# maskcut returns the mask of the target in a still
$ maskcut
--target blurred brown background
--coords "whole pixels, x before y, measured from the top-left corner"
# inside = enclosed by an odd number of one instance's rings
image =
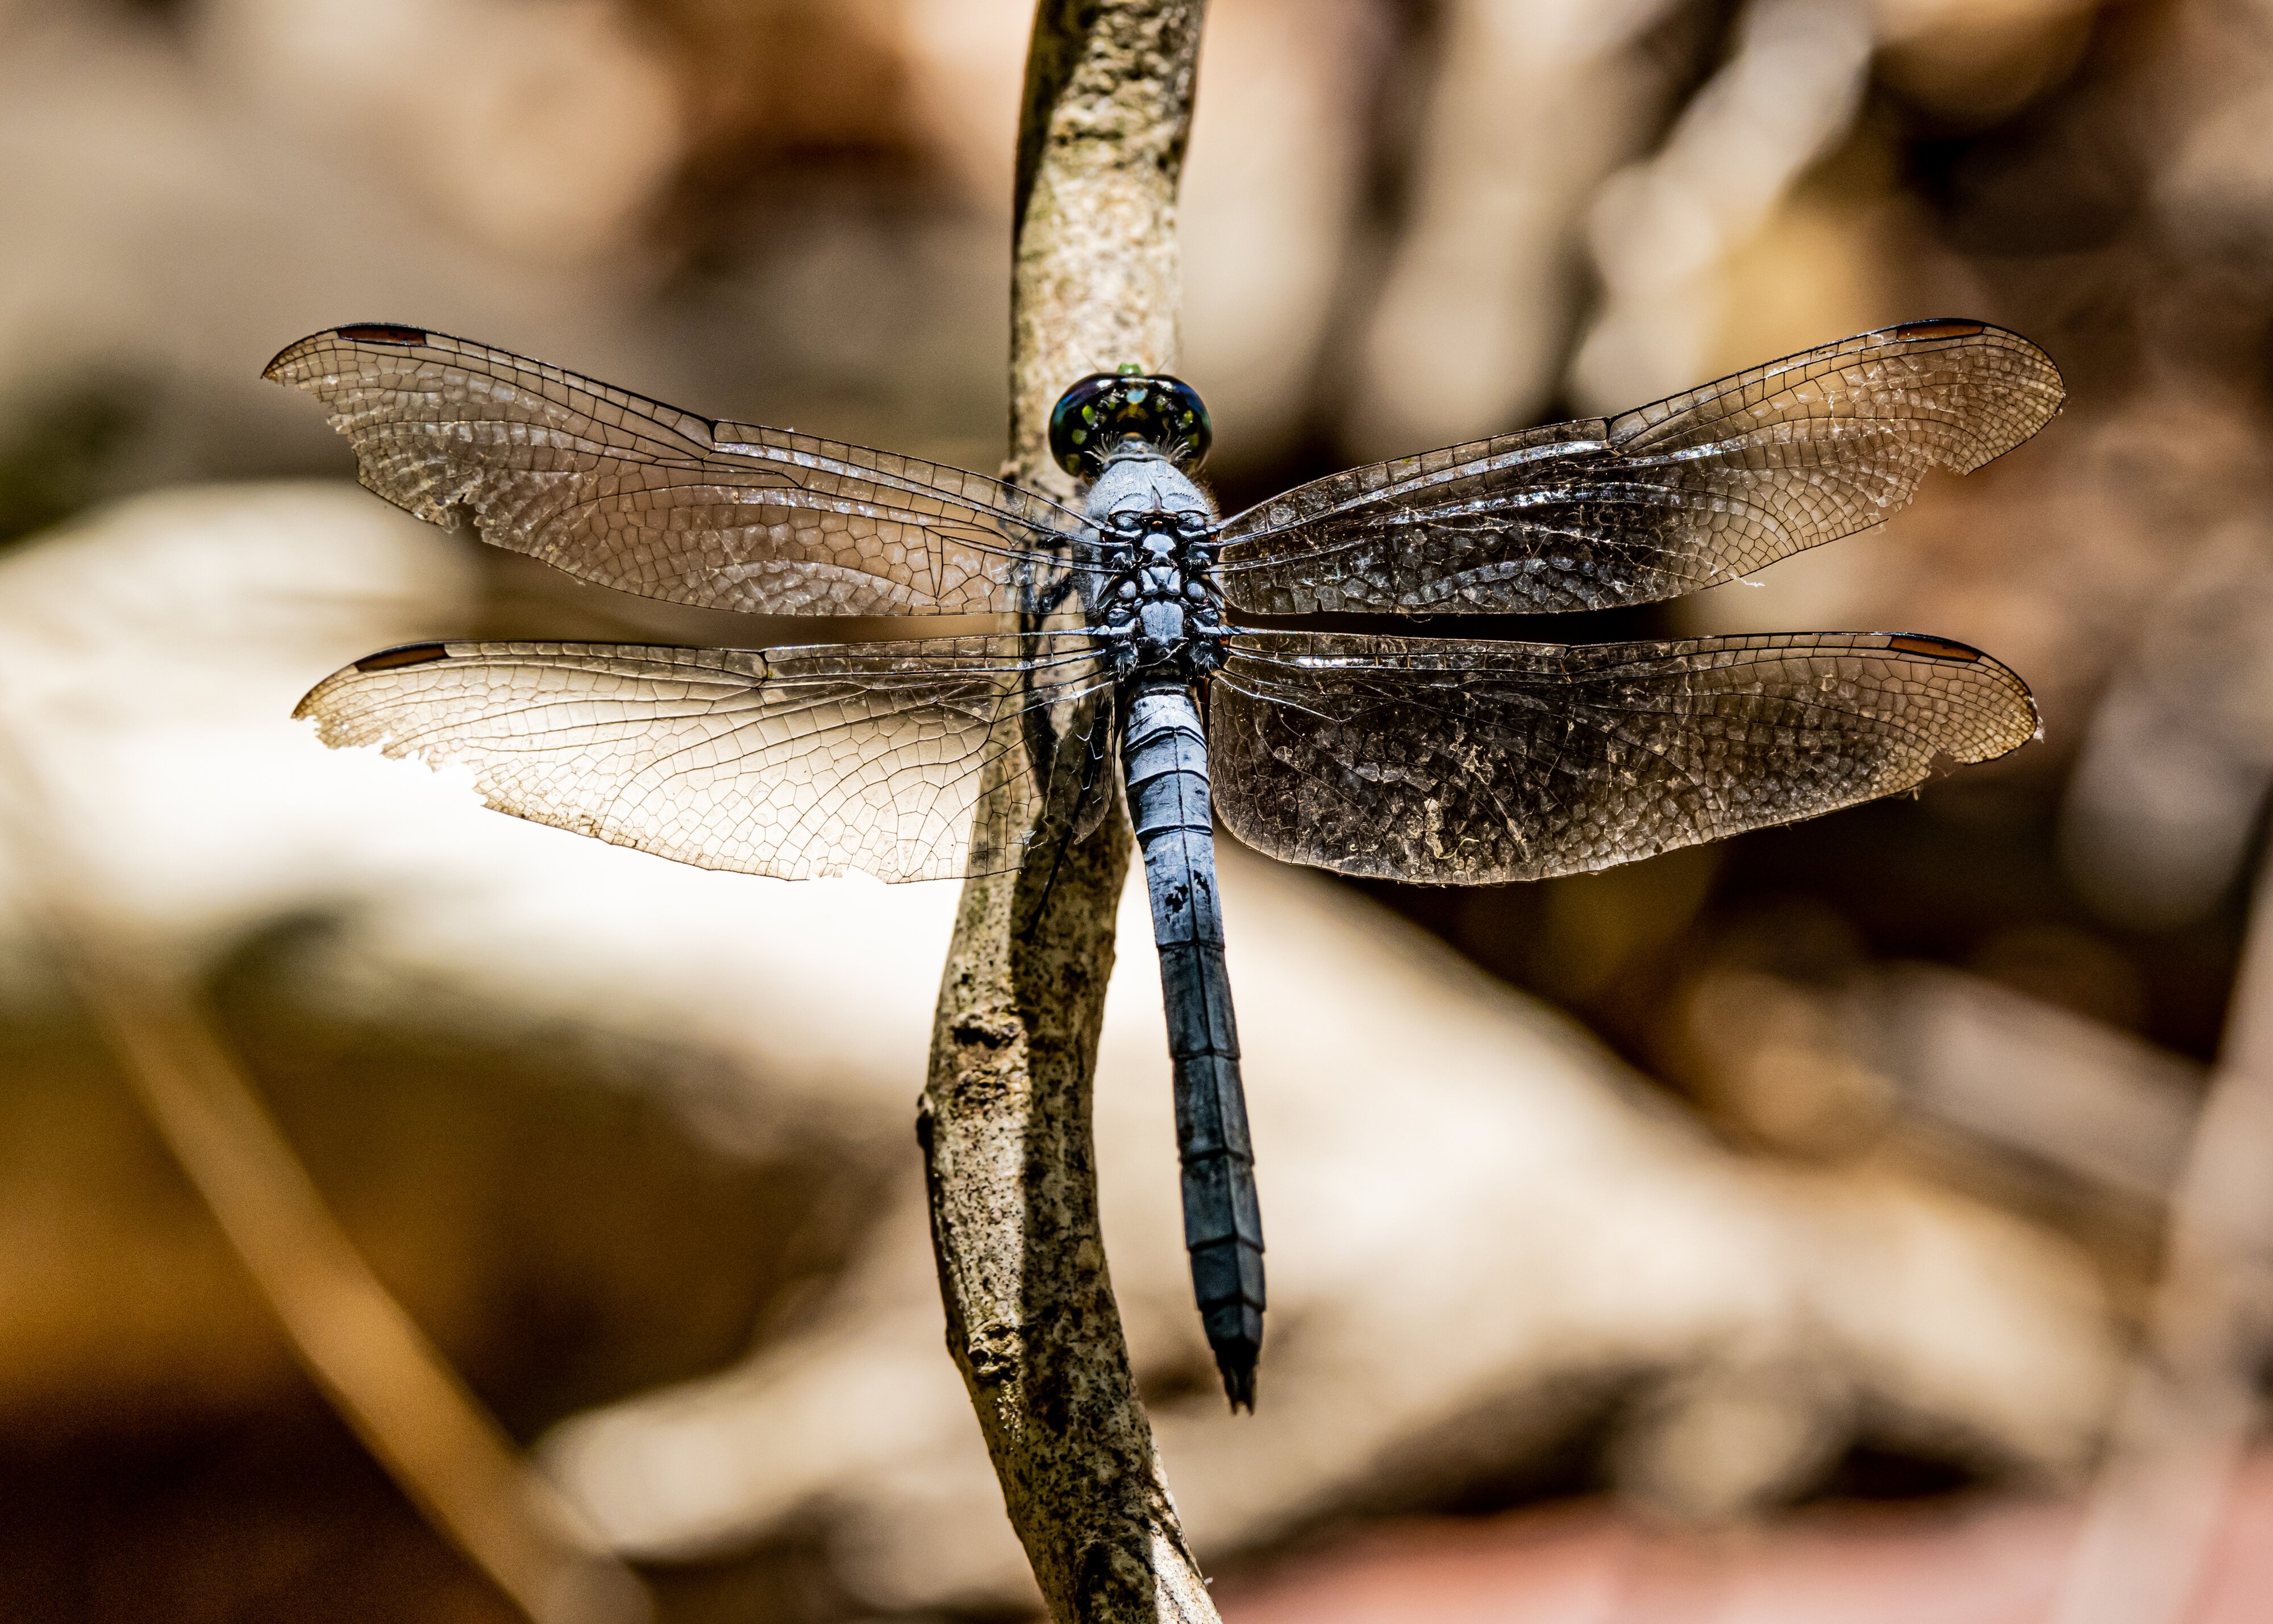
[[[1226,512],[1350,462],[1639,403],[1795,349],[1913,317],[1977,316],[2034,338],[2067,374],[2068,409],[2038,440],[1865,534],[1683,602],[1594,617],[1461,622],[1460,632],[1563,640],[1778,629],[1923,630],[1982,645],[2036,687],[2044,740],[1907,798],[1586,878],[1470,891],[1332,887],[1234,861],[1227,877],[1280,1307],[1255,1423],[1220,1415],[1180,1293],[1164,1084],[1141,932],[1125,940],[1099,1105],[1115,1270],[1179,1493],[1233,1619],[2234,1620],[2273,1610],[2273,1490],[2247,1456],[2264,1360],[2273,1134],[2253,1115],[2273,962],[2246,971],[2273,751],[2273,5],[2230,0],[1212,0],[1184,211],[1186,375],[1211,402]],[[1031,1604],[939,1336],[907,1131],[953,887],[792,887],[693,872],[482,814],[416,768],[325,754],[284,715],[318,677],[384,642],[464,632],[778,642],[791,628],[619,599],[409,521],[360,494],[320,414],[257,378],[281,344],[343,320],[399,319],[484,340],[713,415],[806,429],[993,472],[1002,446],[1010,149],[1029,7],[1006,0],[0,0],[0,712],[19,755],[0,890],[0,1615],[35,1620],[509,1619],[518,1613],[390,1481],[311,1381],[56,957],[58,916],[192,991],[375,1275],[677,1620],[1022,1617]]]

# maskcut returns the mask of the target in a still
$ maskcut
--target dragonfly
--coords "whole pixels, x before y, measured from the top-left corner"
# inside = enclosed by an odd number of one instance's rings
[[[1214,432],[1202,398],[1178,378],[1126,366],[1074,383],[1052,414],[1049,447],[1082,495],[1074,507],[1020,484],[798,432],[702,417],[536,361],[413,326],[369,322],[319,332],[283,349],[265,376],[313,394],[355,450],[364,485],[407,511],[606,587],[703,609],[821,617],[994,616],[996,632],[746,649],[534,641],[433,641],[381,650],[322,680],[298,706],[324,741],[466,769],[489,807],[695,865],[793,879],[859,872],[896,882],[1004,872],[1084,840],[1124,809],[1142,853],[1164,987],[1189,1261],[1199,1313],[1233,1409],[1252,1409],[1265,1307],[1264,1239],[1216,881],[1215,824],[1274,859],[1418,884],[1489,885],[1590,871],[1909,790],[1953,765],[1998,758],[2040,733],[2026,684],[1981,650],[1922,632],[1791,633],[1571,645],[1265,627],[1237,618],[1569,612],[1653,602],[1729,581],[1878,522],[1907,504],[1931,468],[1967,473],[2031,438],[2061,408],[2061,375],[2037,346],[1989,323],[1939,318],[1895,326],[1794,355],[1617,415],[1541,427],[1335,473],[1225,518],[1198,475]]]

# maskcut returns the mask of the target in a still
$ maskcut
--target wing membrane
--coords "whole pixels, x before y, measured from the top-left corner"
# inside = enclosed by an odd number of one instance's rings
[[[1112,799],[1113,687],[1085,636],[1044,634],[740,651],[559,643],[419,644],[372,655],[325,679],[297,707],[330,745],[376,745],[389,754],[468,767],[491,808],[701,866],[793,879],[860,872],[897,882],[1015,868],[1026,839],[1087,834]],[[982,788],[1006,786],[975,826]]]
[[[1974,762],[2006,753],[2035,736],[2037,715],[2024,684],[1995,660],[1943,639],[1878,634],[1780,635],[1580,647],[1295,633],[1239,633],[1212,690],[1210,732],[1217,809],[1235,835],[1271,855],[1354,874],[1430,883],[1489,883],[1594,870],[1756,827],[1787,822],[1912,788],[1942,759]]]
[[[1930,466],[1967,473],[2029,438],[2059,409],[2064,385],[2048,356],[2017,334],[1975,322],[1907,323],[1789,357],[1620,415],[1553,426],[1354,469],[1303,485],[1223,525],[1220,579],[1229,602],[1248,611],[1531,612],[1582,610],[1655,601],[1718,584],[1877,522],[1907,504]]]
[[[1018,612],[1063,574],[1079,518],[1043,498],[961,470],[782,430],[708,420],[537,362],[420,329],[372,324],[320,332],[281,351],[264,376],[315,394],[356,450],[364,484],[421,518],[449,526],[468,519],[484,541],[535,557],[587,580],[671,602],[746,612],[860,615]]]

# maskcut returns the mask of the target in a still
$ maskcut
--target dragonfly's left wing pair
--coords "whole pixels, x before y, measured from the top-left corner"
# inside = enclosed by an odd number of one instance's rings
[[[1977,761],[2017,747],[2037,726],[2026,690],[2007,669],[1965,647],[1924,637],[1834,634],[1576,647],[1279,633],[1236,633],[1212,691],[1210,731],[1219,808],[1234,834],[1271,855],[1348,872],[1433,883],[1482,883],[1594,869],[1848,805],[1917,784],[1945,758]],[[491,807],[704,866],[792,878],[857,871],[898,881],[1015,866],[1021,819],[972,827],[989,774],[1043,799],[1042,837],[1094,827],[1114,780],[1110,676],[1086,636],[1064,634],[743,651],[503,643],[425,644],[373,656],[326,680],[301,705],[327,740],[465,767]],[[998,730],[1011,714],[1036,725]]]

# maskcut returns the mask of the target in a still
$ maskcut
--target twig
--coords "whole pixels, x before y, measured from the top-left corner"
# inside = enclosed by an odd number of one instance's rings
[[[932,1226],[952,1353],[964,1373],[1016,1528],[1057,1620],[1213,1620],[1216,1615],[1182,1532],[1134,1382],[1098,1228],[1091,1106],[1096,1048],[1131,838],[1117,816],[1054,866],[1055,842],[1038,841],[1021,871],[967,883],[943,978],[919,1127],[926,1149]],[[1011,463],[1017,478],[1068,502],[1075,490],[1046,454],[1046,416],[1061,393],[1081,376],[1129,361],[1166,370],[1176,363],[1179,282],[1174,206],[1189,121],[1203,0],[1039,0],[1030,50],[1020,138],[1013,299]]]
[[[0,829],[12,834],[31,894],[64,973],[154,1126],[202,1198],[315,1383],[428,1520],[537,1624],[643,1624],[653,1613],[647,1590],[550,1484],[523,1463],[511,1441],[375,1276],[327,1209],[304,1168],[192,995],[94,905],[92,888],[58,833],[62,817],[26,751],[0,720]]]

